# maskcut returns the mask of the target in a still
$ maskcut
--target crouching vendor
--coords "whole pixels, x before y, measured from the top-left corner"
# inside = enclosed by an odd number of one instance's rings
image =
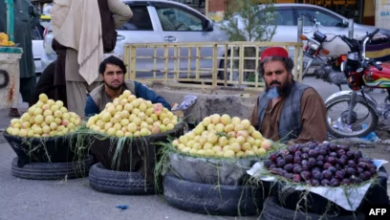
[[[167,101],[162,97],[156,94],[156,93],[140,83],[135,81],[128,82],[124,82],[124,77],[126,73],[126,68],[124,62],[120,59],[114,56],[111,56],[103,60],[101,64],[100,63],[99,71],[102,77],[104,84],[97,87],[88,94],[86,103],[85,112],[85,116],[88,117],[98,114],[103,110],[108,102],[112,102],[115,98],[119,97],[123,92],[123,91],[128,90],[138,98],[142,98],[150,101],[154,104],[155,103],[160,103],[169,110],[171,110],[171,107]]]
[[[280,47],[271,47],[263,51],[259,67],[259,72],[265,82],[266,90],[259,98],[252,114],[251,121],[252,125],[258,128],[264,137],[277,141],[293,143],[300,142],[316,141],[321,142],[327,140],[326,108],[321,96],[317,93],[315,89],[307,85],[294,81],[292,72],[294,65],[292,60],[285,49]]]
[[[169,110],[172,109],[165,99],[160,96],[140,83],[135,81],[129,82],[124,82],[124,77],[126,73],[126,68],[124,62],[120,59],[114,56],[107,57],[100,65],[99,70],[104,83],[91,91],[87,98],[85,110],[85,115],[88,117],[99,113],[104,110],[105,105],[121,95],[125,90],[129,90],[134,95],[138,98],[142,98],[150,101],[153,103],[159,103]],[[151,164],[155,161],[151,159],[146,160],[145,157],[150,156],[152,159],[154,154],[142,141],[136,142],[135,139],[128,142],[122,146],[115,144],[114,147],[108,147],[112,144],[111,139],[103,139],[105,140],[96,141],[90,149],[90,152],[101,165],[107,169],[112,169],[122,171],[130,171],[139,172],[143,174],[146,172],[148,181],[152,181],[153,174]],[[137,147],[128,147],[130,146],[139,146]]]
[[[288,53],[285,49],[278,47],[271,47],[263,51],[259,66],[259,72],[265,81],[266,89],[264,93],[259,97],[251,117],[251,123],[261,132],[264,137],[277,141],[287,142],[287,144],[310,142],[324,142],[327,138],[326,107],[321,97],[314,88],[293,80],[292,70],[294,66],[293,61],[289,58]],[[388,175],[384,167],[381,167],[378,173],[379,181],[377,186],[370,188],[365,197],[364,202],[359,209],[366,209],[373,206],[380,207],[390,205],[389,198],[387,194],[387,185]]]

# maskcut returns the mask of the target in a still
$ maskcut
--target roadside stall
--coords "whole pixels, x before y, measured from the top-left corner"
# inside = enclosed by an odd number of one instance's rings
[[[79,116],[73,112],[69,112],[63,105],[62,101],[56,101],[49,99],[45,94],[41,94],[37,103],[32,106],[19,118],[12,119],[9,126],[4,133],[5,138],[15,152],[17,156],[12,163],[12,175],[20,178],[42,180],[55,180],[77,178],[87,176],[89,169],[93,162],[93,158],[87,154],[89,153],[78,146],[83,146],[83,143],[77,143],[77,131],[81,125],[81,120]]]
[[[253,167],[246,172],[251,176],[261,182],[267,182],[271,184],[270,196],[265,201],[261,219],[303,219],[307,218],[314,219],[330,218],[335,219],[365,219],[368,207],[388,206],[389,199],[387,194],[386,185],[388,176],[383,166],[388,161],[368,158],[362,152],[344,144],[338,144],[330,142],[318,143],[308,142],[310,143],[290,145],[285,149],[273,153],[266,159],[253,165]]]
[[[250,124],[249,120],[232,117],[227,114],[214,114],[204,118],[195,128],[164,146],[162,159],[158,167],[157,173],[162,173],[164,177],[163,187],[165,200],[174,207],[187,211],[215,215],[240,216],[247,216],[259,214],[262,210],[263,202],[269,192],[268,186],[259,184],[255,181],[251,181],[245,173],[254,163],[261,161],[272,152],[279,148],[279,145],[265,138]]]
[[[12,148],[15,152],[17,156],[12,163],[12,174],[20,178],[46,180],[56,179],[73,178],[85,176],[92,161],[92,157],[82,157],[75,160],[75,145],[74,136],[68,134],[75,131],[80,123],[80,118],[73,113],[67,111],[61,102],[55,102],[52,100],[48,100],[47,96],[43,94],[38,102],[19,118],[15,118],[11,120],[10,125],[5,132],[4,136]],[[14,36],[14,15],[13,0],[5,0],[7,7],[7,33],[0,33],[0,79],[0,107],[5,108],[16,107],[18,103],[19,87],[19,64],[23,51],[13,42]]]
[[[189,131],[183,115],[141,98],[126,90],[117,98],[107,104],[101,113],[82,120],[77,114],[68,111],[61,101],[50,100],[44,93],[39,96],[39,101],[32,106],[19,119],[12,119],[4,135],[17,155],[12,164],[12,175],[21,178],[47,180],[75,178],[88,176],[90,186],[95,190],[108,193],[126,195],[139,195],[154,194],[163,191],[164,198],[171,206],[187,211],[215,215],[241,216],[260,215],[260,219],[320,219],[324,217],[335,219],[364,219],[364,206],[368,203],[382,206],[388,199],[386,189],[387,174],[382,167],[387,161],[368,158],[359,151],[344,145],[329,142],[286,145],[274,142],[266,138],[252,126],[249,120],[235,116],[239,110],[232,108],[237,102],[231,98],[219,102],[211,101],[197,102],[198,107],[206,107],[217,113],[210,105],[219,106],[219,111],[227,112],[229,107],[233,114],[218,114],[214,113],[200,116],[201,120],[193,120],[194,128]],[[18,65],[22,50],[12,43],[13,36],[12,25],[12,0],[5,0],[9,6],[9,35],[0,34],[0,71],[5,80],[0,89],[0,101],[4,108],[13,106],[17,100],[19,75]],[[190,111],[196,99],[191,95],[177,109]],[[220,103],[227,101],[228,107],[221,108]],[[240,101],[241,96],[235,98]]]
[[[164,179],[163,186],[165,199],[171,206],[187,211],[215,215],[241,216],[260,215],[260,219],[320,219],[324,218],[341,219],[364,219],[368,207],[377,207],[386,206],[389,201],[386,187],[388,175],[383,166],[388,161],[369,158],[360,151],[346,145],[330,142],[318,143],[310,142],[302,144],[288,145],[273,143],[262,136],[250,126],[246,130],[247,121],[234,117],[227,123],[229,116],[215,114],[204,118],[192,131],[183,135],[164,146],[162,159],[157,167],[157,173],[163,173]]]
[[[159,158],[160,143],[168,142],[170,138],[176,138],[183,134],[186,125],[183,120],[164,107],[160,104],[152,104],[152,102],[137,97],[127,90],[117,98],[105,105],[105,109],[99,114],[93,116],[87,119],[85,126],[77,132],[77,138],[79,143],[86,143],[77,147],[86,149],[96,158],[99,163],[93,165],[89,173],[89,178],[90,186],[99,191],[108,193],[132,195],[139,194],[154,194],[158,188],[159,182],[159,177],[155,177],[154,172],[156,164]]]

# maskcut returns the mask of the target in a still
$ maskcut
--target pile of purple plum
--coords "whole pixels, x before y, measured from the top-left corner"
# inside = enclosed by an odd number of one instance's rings
[[[361,151],[352,150],[347,146],[339,145],[331,143],[316,143],[310,142],[305,144],[300,144],[290,145],[287,150],[281,150],[270,155],[268,159],[264,161],[264,166],[270,170],[270,172],[284,177],[292,181],[299,183],[304,183],[313,186],[325,186],[336,187],[342,185],[357,184],[370,179],[377,174],[377,169],[372,161],[363,157]]]

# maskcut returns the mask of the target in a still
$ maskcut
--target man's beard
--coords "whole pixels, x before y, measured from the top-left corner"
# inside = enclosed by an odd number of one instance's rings
[[[276,81],[272,81],[269,86],[267,85],[266,84],[266,89],[267,97],[271,99],[278,98],[283,98],[287,96],[290,93],[291,87],[294,82],[293,80],[292,82],[286,81],[283,85],[280,82]],[[281,85],[283,86],[272,86],[274,85]]]
[[[109,84],[105,82],[105,85],[112,90],[116,91],[120,90],[123,86],[123,85],[114,86],[110,85]]]

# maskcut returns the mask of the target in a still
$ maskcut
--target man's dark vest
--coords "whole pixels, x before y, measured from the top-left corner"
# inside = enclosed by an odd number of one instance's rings
[[[296,82],[292,86],[290,93],[285,99],[283,104],[283,108],[281,113],[279,125],[279,138],[283,141],[281,142],[286,142],[290,140],[298,137],[302,129],[301,116],[301,99],[303,94],[306,89],[311,88],[310,86]],[[266,97],[266,93],[264,93],[259,97],[258,114],[258,124],[260,129],[261,129],[266,110],[268,107],[270,100]]]
[[[116,45],[116,43],[117,33],[115,29],[115,25],[114,21],[113,14],[109,9],[107,0],[98,0],[98,3],[99,7],[102,26],[102,33],[104,53],[108,53],[113,51]]]
[[[92,92],[91,90],[90,95],[92,99],[95,103],[99,109],[99,113],[100,112],[105,108],[106,104],[113,101],[107,94],[105,90],[104,84],[97,86]],[[135,84],[132,80],[131,82],[125,82],[125,90],[129,90],[133,95],[136,95],[135,88]]]

